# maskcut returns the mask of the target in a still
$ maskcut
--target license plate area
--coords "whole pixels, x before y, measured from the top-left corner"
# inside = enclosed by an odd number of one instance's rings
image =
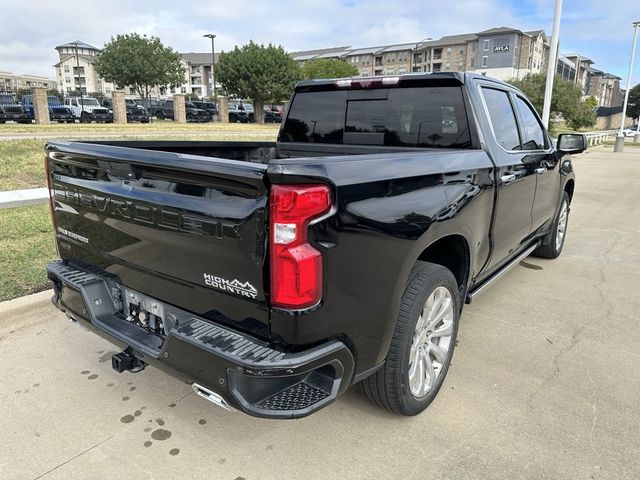
[[[131,289],[124,287],[119,287],[122,294],[121,301],[121,313],[125,320],[130,323],[143,329],[149,333],[164,339],[171,329],[175,328],[177,317],[168,313],[165,304],[151,297]]]

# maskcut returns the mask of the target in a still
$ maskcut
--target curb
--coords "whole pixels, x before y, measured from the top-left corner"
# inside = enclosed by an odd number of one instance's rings
[[[36,308],[43,308],[50,304],[50,300],[53,294],[52,288],[44,291],[6,301],[0,302],[0,317],[15,316],[22,315]]]

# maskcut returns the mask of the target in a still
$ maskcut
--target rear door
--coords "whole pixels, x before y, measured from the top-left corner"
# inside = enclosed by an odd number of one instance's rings
[[[532,232],[536,233],[545,228],[553,221],[559,201],[561,177],[558,171],[559,163],[552,145],[545,131],[537,114],[528,101],[518,94],[513,94],[513,99],[520,121],[523,151],[526,155],[524,162],[532,165],[536,174],[536,190],[532,213]]]
[[[480,89],[483,106],[489,121],[490,132],[485,132],[485,140],[491,144],[491,153],[496,167],[497,199],[492,232],[492,254],[486,270],[489,271],[503,263],[506,259],[519,250],[532,231],[532,220],[531,213],[534,201],[536,186],[535,164],[527,162],[527,153],[523,152],[517,117],[510,92],[493,83],[481,82]]]
[[[49,146],[48,167],[55,207],[56,232],[61,258],[77,264],[94,266],[116,276],[120,284],[198,315],[264,336],[268,334],[268,310],[266,304],[264,269],[266,241],[266,206],[268,195],[262,178],[267,165],[191,155],[103,145],[59,142]]]

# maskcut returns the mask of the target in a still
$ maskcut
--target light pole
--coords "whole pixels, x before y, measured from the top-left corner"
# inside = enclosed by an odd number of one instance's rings
[[[216,91],[215,72],[215,47],[214,40],[216,36],[217,35],[211,34],[210,33],[202,36],[204,37],[211,38],[212,58],[211,74],[212,78],[212,87],[213,95],[214,99],[217,99]]]
[[[627,85],[624,99],[622,117],[620,129],[614,145],[614,152],[623,152],[625,137],[623,133],[624,125],[626,117],[627,106],[632,75],[635,52],[638,29],[640,25],[640,21],[633,22],[634,31],[632,47],[628,74]]]
[[[80,120],[81,124],[84,120],[84,109],[83,94],[81,81],[80,74],[80,68],[78,50],[78,42],[74,43],[75,47],[76,69],[77,69],[78,83],[80,95],[81,111],[81,115]],[[75,74],[74,76],[74,82],[75,80]]]
[[[416,71],[415,70],[416,64],[416,56],[418,48],[423,42],[430,40],[432,40],[432,37],[427,37],[416,43],[416,44],[413,50],[412,55],[412,63],[411,61],[412,68],[412,72]]]
[[[557,66],[557,55],[559,39],[560,21],[562,10],[562,6],[563,0],[555,0],[555,8],[552,32],[550,54],[548,64],[544,98],[542,120],[545,128],[549,129],[551,99],[553,90],[553,83]]]

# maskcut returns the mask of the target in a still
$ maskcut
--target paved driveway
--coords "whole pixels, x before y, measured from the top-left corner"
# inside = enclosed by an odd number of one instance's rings
[[[48,304],[48,293],[0,304],[0,479],[239,479],[394,478],[561,479],[640,478],[640,238],[640,148],[627,147],[627,153],[613,156],[610,149],[595,149],[575,159],[577,183],[565,251],[557,262],[530,257],[464,311],[454,363],[440,395],[428,410],[416,418],[399,418],[369,404],[355,388],[318,414],[298,421],[268,421],[222,411],[196,396],[188,387],[150,367],[140,374],[117,374],[110,369],[111,344],[74,326]]]

